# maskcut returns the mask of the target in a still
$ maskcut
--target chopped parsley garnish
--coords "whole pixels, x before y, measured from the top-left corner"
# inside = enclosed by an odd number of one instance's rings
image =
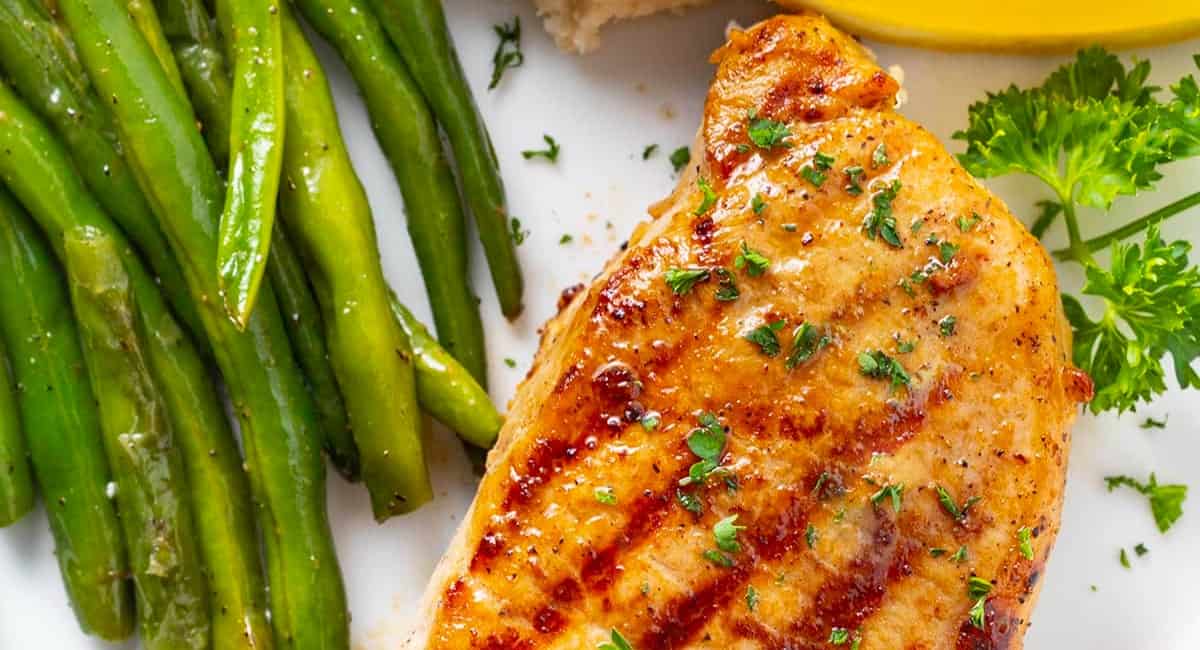
[[[1107,488],[1110,492],[1122,485],[1136,490],[1149,498],[1150,507],[1158,529],[1163,533],[1167,532],[1182,514],[1182,505],[1186,498],[1188,487],[1182,484],[1159,485],[1154,473],[1150,473],[1148,483],[1144,484],[1128,476],[1115,476],[1105,477]]]
[[[527,160],[537,157],[542,157],[553,163],[557,161],[561,148],[554,138],[548,134],[544,134],[543,139],[548,146],[546,149],[538,150],[525,150],[520,153]]]
[[[940,261],[944,264],[949,265],[953,260],[960,249],[960,247],[948,241],[944,240],[939,243],[939,255]]]
[[[721,458],[726,442],[726,433],[714,414],[705,412],[698,417],[700,426],[691,431],[687,440],[688,447],[700,460],[692,465],[689,471],[689,476],[680,480],[680,485],[685,486],[693,484],[703,485],[710,475],[726,472],[720,465]]]
[[[831,342],[831,338],[816,327],[806,322],[799,325],[793,332],[792,348],[786,362],[786,367],[790,370],[806,362]]]
[[[521,66],[524,62],[524,56],[520,48],[521,30],[520,17],[515,15],[511,24],[504,23],[493,26],[493,30],[499,38],[499,42],[493,56],[493,69],[488,89],[495,89],[507,69]]]
[[[913,220],[910,225],[910,230],[912,234],[916,235],[923,228],[925,224],[925,219],[918,217]]]
[[[917,343],[915,340],[909,341],[905,341],[897,337],[897,353],[902,354],[908,354],[912,352],[916,349]]]
[[[951,560],[960,563],[965,562],[968,558],[968,548],[964,545],[959,547],[959,548],[951,558]]]
[[[695,515],[699,515],[703,513],[703,504],[701,500],[693,494],[680,490],[676,490],[676,496],[677,500],[681,507]]]
[[[652,432],[656,430],[660,423],[661,417],[657,412],[651,411],[644,414],[641,419],[640,423],[644,430],[648,432]]]
[[[980,630],[985,629],[986,619],[986,596],[975,601],[968,614],[970,624]]]
[[[738,533],[746,528],[745,526],[737,525],[736,521],[739,516],[735,514],[724,518],[718,521],[713,527],[713,532],[715,543],[720,550],[729,553],[737,553],[743,549],[737,539]]]
[[[769,150],[775,147],[787,147],[791,145],[784,141],[792,135],[786,124],[766,118],[758,118],[755,111],[751,110],[748,114],[748,135],[752,143],[760,148]]]
[[[723,302],[730,302],[736,300],[740,295],[734,275],[729,271],[723,268],[716,268],[713,273],[719,278],[719,285],[714,295],[717,300]]]
[[[827,177],[826,173],[816,170],[812,165],[806,165],[800,169],[801,176],[815,187],[821,187],[825,181]]]
[[[798,229],[797,225],[792,223],[786,223],[781,226],[786,232],[796,232]]]
[[[889,484],[882,487],[869,498],[872,503],[877,505],[886,498],[890,498],[892,507],[895,513],[900,513],[904,488],[903,484]]]
[[[833,627],[831,631],[828,641],[831,645],[844,645],[850,640],[850,634],[847,629],[839,627]]]
[[[948,549],[943,548],[939,547],[929,548],[929,553],[931,557],[936,558],[942,557],[948,553]]]
[[[835,160],[833,157],[818,151],[814,156],[812,164],[804,166],[800,171],[803,177],[816,187],[821,187],[827,178],[827,173],[832,167]]]
[[[810,495],[823,500],[842,495],[844,490],[837,475],[827,471],[822,471],[815,482]]]
[[[1119,552],[1119,561],[1122,566],[1127,569],[1131,569],[1131,565],[1126,549],[1121,548]]]
[[[691,160],[690,150],[686,145],[673,151],[669,156],[669,160],[672,165],[675,172],[677,173],[685,167]]]
[[[1149,552],[1147,548],[1144,543],[1137,543],[1134,548],[1135,554],[1139,557],[1143,557]]]
[[[1033,560],[1034,554],[1032,543],[1032,532],[1030,528],[1026,527],[1021,527],[1017,532],[1019,544],[1019,548],[1022,556],[1029,560]]]
[[[514,368],[518,365],[517,364],[515,360],[511,358],[505,358],[504,361],[505,365],[509,367],[510,368]]]
[[[659,145],[655,144],[650,144],[644,148],[641,156],[643,160],[647,160],[657,152]]]
[[[749,248],[745,241],[742,241],[740,254],[734,259],[734,267],[739,270],[744,268],[748,276],[755,277],[763,275],[769,267],[771,261],[759,252]]]
[[[876,168],[888,165],[889,161],[885,144],[881,141],[872,153],[872,168]]]
[[[964,217],[960,216],[955,220],[961,232],[966,233],[970,232],[983,219],[976,213],[972,213],[970,217]]]
[[[612,488],[610,487],[597,487],[594,491],[594,498],[600,503],[606,505],[615,505],[617,502],[617,498]]]
[[[710,549],[703,552],[702,556],[715,565],[726,568],[732,567],[734,563],[732,559],[727,555],[717,550]]]
[[[767,206],[767,204],[760,193],[756,193],[752,198],[751,204],[752,210],[755,215],[759,215],[764,211]]]
[[[572,235],[568,233],[569,234],[564,234],[560,237],[559,244],[564,245],[570,244],[574,239]]]
[[[965,520],[969,509],[983,498],[977,495],[970,497],[960,507],[946,489],[939,485],[935,487],[939,501],[944,510],[956,521],[960,522]]]
[[[598,647],[598,650],[633,650],[631,645],[616,628],[612,628],[610,636],[611,641],[603,643]]]
[[[861,185],[861,181],[865,171],[862,166],[855,165],[844,168],[843,171],[847,179],[847,183],[844,187],[845,191],[854,197],[863,194],[863,189]]]
[[[993,587],[991,582],[977,576],[971,576],[968,581],[967,591],[969,598],[976,601],[969,612],[969,620],[972,625],[978,629],[984,629],[986,613],[985,608],[986,601]]]
[[[948,337],[955,334],[957,322],[957,318],[953,315],[947,315],[938,321],[939,331],[942,337]]]
[[[892,204],[901,188],[900,180],[894,180],[891,184],[885,185],[872,196],[872,209],[867,215],[863,222],[862,227],[869,239],[873,240],[879,237],[893,247],[899,248],[904,246],[896,227],[896,220],[893,214]]]
[[[857,358],[861,374],[870,378],[883,379],[889,379],[893,391],[901,386],[908,387],[912,380],[901,363],[880,350],[868,350],[860,353]]]
[[[685,295],[691,291],[695,284],[708,280],[711,274],[708,269],[692,267],[693,268],[673,268],[668,270],[664,275],[665,281],[675,295]]]
[[[818,531],[812,523],[808,523],[805,532],[805,541],[809,549],[814,549],[818,537]]]
[[[519,246],[523,244],[531,233],[528,229],[523,229],[520,219],[516,217],[512,217],[509,224],[510,236],[515,245]]]
[[[697,177],[697,185],[702,193],[702,198],[701,202],[693,212],[694,216],[701,216],[708,212],[716,202],[718,196],[704,177]]]
[[[754,587],[751,585],[746,588],[745,600],[747,607],[750,612],[754,612],[759,600],[758,594]]]
[[[969,598],[974,599],[982,598],[990,594],[993,587],[991,582],[977,576],[971,576],[968,580],[967,590]]]
[[[1165,429],[1169,418],[1165,417],[1161,420],[1157,420],[1151,417],[1147,417],[1139,426],[1143,429]]]
[[[761,352],[768,357],[775,357],[780,353],[781,347],[776,333],[783,328],[786,323],[786,320],[780,320],[760,326],[751,331],[745,335],[744,339],[759,346]]]

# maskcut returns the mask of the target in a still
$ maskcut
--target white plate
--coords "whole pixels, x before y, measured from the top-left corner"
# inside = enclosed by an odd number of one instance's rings
[[[511,326],[500,316],[478,248],[473,273],[487,325],[493,398],[504,405],[525,371],[536,345],[538,326],[552,313],[561,288],[590,278],[643,216],[645,206],[665,195],[674,184],[667,154],[693,137],[712,70],[706,59],[731,19],[748,23],[772,13],[766,4],[727,1],[677,17],[656,17],[607,29],[601,51],[582,59],[556,51],[526,1],[447,0],[447,8],[461,58],[491,130],[505,176],[511,207],[533,233],[519,249],[528,287],[526,316]],[[1121,472],[1141,477],[1155,470],[1161,481],[1190,483],[1200,491],[1200,393],[1174,390],[1137,415],[1084,417],[1076,428],[1062,533],[1050,563],[1027,643],[1028,649],[1180,650],[1200,648],[1200,494],[1193,496],[1180,523],[1166,536],[1157,533],[1144,498],[1129,492],[1105,493],[1102,476]],[[356,650],[400,648],[425,582],[472,496],[475,483],[455,441],[439,429],[431,445],[438,500],[415,514],[375,526],[364,491],[330,477],[330,511],[349,594]],[[43,512],[38,511],[0,536],[0,650],[110,648],[79,633],[62,589]],[[949,135],[965,124],[966,107],[990,89],[1035,83],[1064,58],[949,54],[875,45],[881,63],[902,65],[910,101],[903,111],[960,151]],[[419,273],[405,229],[402,203],[392,175],[371,134],[364,109],[344,68],[323,44],[318,46],[336,93],[347,140],[374,207],[387,274],[405,302],[424,318],[429,314]],[[1092,232],[1196,190],[1200,162],[1170,166],[1158,193],[1120,203]],[[525,66],[508,72],[498,90],[486,91],[495,39],[491,26],[517,14],[523,19]],[[1191,54],[1200,52],[1200,41],[1135,52],[1154,63],[1154,79],[1165,85],[1192,70]],[[1025,180],[1004,179],[990,184],[1017,213],[1028,218],[1043,189]],[[542,133],[552,134],[563,145],[559,164],[522,160],[520,150],[542,147]],[[1200,241],[1199,209],[1170,223],[1167,235]],[[1118,549],[1143,542],[1151,552],[1127,570],[1117,564]],[[1136,426],[1145,416],[1170,417],[1167,430],[1143,431]],[[641,151],[652,142],[660,145],[656,157],[643,162]],[[1069,268],[1063,286],[1077,289],[1080,277]],[[572,234],[574,243],[559,245],[561,235]]]

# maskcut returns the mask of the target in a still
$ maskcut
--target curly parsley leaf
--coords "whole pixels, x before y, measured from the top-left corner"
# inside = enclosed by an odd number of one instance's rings
[[[672,268],[667,270],[664,275],[664,279],[666,283],[675,295],[687,295],[697,283],[707,281],[710,276],[710,271],[705,268],[693,268]]]
[[[1151,510],[1158,528],[1163,533],[1167,532],[1182,515],[1182,506],[1187,496],[1188,486],[1181,484],[1174,484],[1162,485],[1158,484],[1155,474],[1151,473],[1146,484],[1127,476],[1113,476],[1105,477],[1106,486],[1109,492],[1121,486],[1129,487],[1148,497]]]
[[[1075,60],[1052,73],[1041,86],[1027,90],[1012,86],[970,106],[968,127],[952,137],[967,141],[967,151],[958,158],[975,176],[990,177],[1021,171],[1038,177],[1055,190],[1061,200],[1107,209],[1118,195],[1129,195],[1151,187],[1162,176],[1156,169],[1186,151],[1180,135],[1178,112],[1154,98],[1158,88],[1146,84],[1151,66],[1145,60],[1126,68],[1116,56],[1097,46],[1079,52]],[[1183,88],[1179,103],[1187,102],[1189,88]]]
[[[598,650],[633,650],[632,646],[628,641],[616,628],[612,628],[610,636],[611,641],[603,643],[598,646]]]
[[[1090,374],[1097,388],[1090,407],[1094,413],[1116,408],[1118,412],[1132,410],[1139,402],[1148,401],[1166,389],[1162,357],[1169,353],[1172,357],[1176,380],[1183,387],[1200,388],[1200,377],[1191,365],[1200,354],[1200,271],[1187,260],[1191,245],[1185,241],[1166,243],[1160,237],[1156,227],[1152,227],[1144,244],[1116,244],[1113,249],[1111,267],[1108,271],[1091,264],[1086,267],[1087,281],[1081,292],[1102,298],[1103,314],[1094,321],[1075,297],[1063,295],[1064,309],[1075,331],[1073,358],[1076,365]]]

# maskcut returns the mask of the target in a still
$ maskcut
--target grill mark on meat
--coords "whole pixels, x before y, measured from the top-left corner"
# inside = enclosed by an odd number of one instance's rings
[[[1006,598],[994,597],[988,599],[985,604],[985,624],[982,630],[972,625],[969,620],[964,620],[959,629],[955,650],[1001,650],[1013,647],[1013,640],[1018,635],[1023,622],[1013,615],[1013,605]]]
[[[615,540],[597,551],[590,552],[580,572],[584,586],[593,592],[605,592],[617,578],[620,554],[635,547],[645,538],[658,528],[671,504],[671,498],[665,494],[640,496],[632,506],[633,512],[628,523]]]
[[[752,566],[758,561],[775,561],[789,554],[800,544],[810,515],[819,501],[806,493],[792,498],[785,509],[770,521],[755,521],[746,528],[755,532],[746,538],[750,553],[724,575],[692,595],[675,599],[652,614],[653,630],[635,646],[642,648],[670,648],[689,642],[707,623],[711,612],[718,611],[733,598],[749,578]],[[862,570],[871,569],[885,555],[888,559],[887,582],[899,579],[911,571],[908,559],[917,545],[898,537],[894,522],[878,524],[872,547],[885,546],[892,549],[887,553],[874,549],[866,559],[859,558],[856,562]],[[913,433],[926,416],[928,408],[913,404],[901,409],[902,417],[882,418],[877,426],[857,429],[858,438],[882,443],[888,452],[893,452],[914,437]],[[817,610],[829,618],[846,618],[845,611],[852,612],[874,602],[876,608],[886,592],[886,582],[867,595],[846,602],[841,610],[835,601]],[[850,463],[863,462],[869,454],[880,449],[861,444],[846,444],[833,449],[832,457]],[[864,583],[861,576],[852,573],[841,576],[843,580],[852,580],[842,589],[852,589],[876,583]],[[945,393],[940,390],[929,391],[928,407],[939,406],[948,400],[931,398]],[[805,484],[812,484],[820,474],[821,467],[807,468]],[[946,380],[940,377],[934,385],[943,385]],[[897,550],[903,541],[903,550]]]
[[[527,639],[522,638],[516,631],[509,629],[499,634],[492,634],[481,644],[477,644],[473,643],[472,645],[483,650],[532,650],[534,646],[533,642]]]
[[[813,611],[793,622],[792,631],[806,641],[816,644],[826,639],[834,626],[850,630],[856,629],[880,607],[891,584],[912,574],[911,560],[921,545],[907,535],[903,535],[895,519],[877,505],[873,510],[876,522],[870,542],[845,570],[828,578],[815,593]]]

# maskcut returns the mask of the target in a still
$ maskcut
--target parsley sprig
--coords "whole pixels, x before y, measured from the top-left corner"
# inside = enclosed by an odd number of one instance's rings
[[[1151,510],[1158,528],[1163,533],[1167,532],[1182,514],[1182,505],[1187,496],[1188,486],[1181,484],[1160,485],[1154,473],[1150,473],[1147,484],[1128,476],[1114,476],[1104,477],[1109,492],[1121,486],[1129,487],[1148,497]]]
[[[1069,246],[1053,253],[1058,259],[1083,265],[1087,281],[1081,293],[1098,298],[1100,317],[1093,319],[1076,297],[1064,296],[1068,318],[1075,331],[1074,362],[1094,380],[1097,390],[1090,407],[1093,412],[1130,410],[1166,390],[1161,359],[1170,353],[1179,385],[1200,389],[1200,377],[1190,366],[1200,355],[1200,272],[1188,262],[1189,243],[1162,241],[1156,228],[1158,222],[1200,204],[1199,191],[1100,236],[1085,240],[1077,210],[1083,206],[1108,210],[1116,198],[1151,189],[1161,177],[1160,165],[1200,154],[1200,86],[1191,74],[1170,87],[1169,97],[1160,98],[1160,89],[1147,83],[1151,65],[1144,60],[1127,67],[1115,56],[1096,46],[1078,53],[1075,60],[1054,72],[1038,87],[1022,90],[1013,85],[969,107],[969,126],[953,136],[968,143],[959,159],[975,176],[990,177],[1019,172],[1038,177],[1054,192],[1055,200],[1039,204],[1042,212],[1032,230],[1039,236],[1061,217],[1068,235]],[[1113,245],[1111,267],[1101,267],[1092,254]],[[1148,234],[1144,245],[1115,245],[1120,241],[1144,232]]]
[[[553,137],[548,134],[543,134],[543,140],[547,145],[547,149],[537,150],[532,149],[521,151],[522,157],[527,160],[537,157],[542,157],[552,163],[556,163],[561,149],[559,144]]]
[[[520,67],[524,62],[524,55],[521,49],[521,25],[519,16],[515,16],[511,23],[505,23],[493,25],[493,29],[499,39],[498,44],[493,56],[493,69],[488,89],[492,90],[498,85],[505,71],[510,68]]]

